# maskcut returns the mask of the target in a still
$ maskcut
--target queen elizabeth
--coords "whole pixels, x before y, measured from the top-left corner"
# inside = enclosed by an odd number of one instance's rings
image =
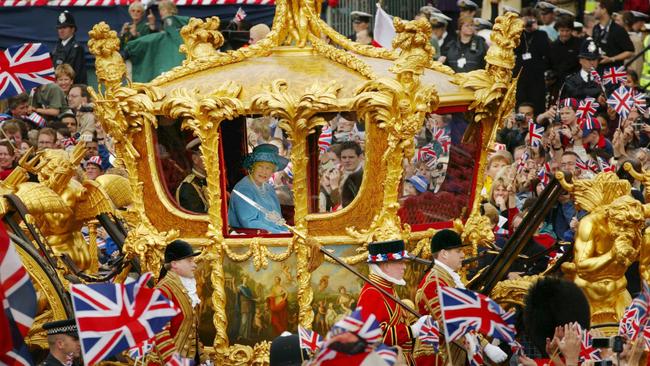
[[[288,160],[278,154],[278,148],[271,144],[260,144],[243,160],[243,167],[248,171],[248,175],[244,177],[235,185],[234,190],[251,199],[268,211],[266,214],[254,207],[237,194],[232,194],[230,200],[228,214],[229,225],[234,228],[241,228],[262,229],[272,233],[280,233],[287,232],[286,228],[278,223],[282,218],[280,204],[274,188],[269,181],[274,172],[284,169],[288,165]]]

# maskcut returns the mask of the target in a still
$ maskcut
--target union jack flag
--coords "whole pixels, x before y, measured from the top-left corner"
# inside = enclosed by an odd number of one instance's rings
[[[576,168],[577,166],[580,170],[585,171],[589,170],[589,168],[587,164],[580,158],[578,157],[576,160]]]
[[[644,113],[646,108],[646,94],[640,93],[634,93],[633,95],[634,105],[640,112]]]
[[[581,100],[576,111],[576,117],[581,118],[588,116],[593,117],[597,111],[599,105],[594,98],[589,97]]]
[[[543,185],[545,186],[549,184],[551,171],[550,165],[547,161],[542,167],[538,173],[538,178]]]
[[[528,133],[530,144],[531,146],[536,147],[540,145],[541,145],[542,141],[543,134],[545,130],[543,126],[535,124],[534,122],[530,121],[529,124],[529,129]]]
[[[634,105],[634,99],[629,89],[622,85],[613,92],[607,100],[607,104],[616,111],[616,113],[625,119],[632,109]]]
[[[320,153],[323,154],[327,152],[330,148],[332,143],[333,133],[331,129],[330,129],[328,125],[327,125],[325,126],[324,126],[319,137],[318,142]]]
[[[24,118],[30,121],[40,128],[45,127],[46,123],[46,120],[36,112],[32,112],[29,116],[24,116]]]
[[[322,347],[323,341],[322,337],[317,333],[311,330],[303,328],[300,324],[298,327],[298,332],[300,343],[300,348],[305,349],[311,352],[314,352]]]
[[[437,352],[439,346],[440,330],[437,322],[430,317],[426,319],[426,320],[420,330],[418,336],[423,343],[427,344],[431,344]]]
[[[241,23],[245,18],[247,15],[247,13],[240,7],[236,13],[234,17],[234,21],[237,23]]]
[[[439,290],[442,316],[449,341],[457,340],[468,332],[473,330],[487,336],[499,339],[508,343],[514,341],[515,334],[514,319],[514,313],[511,312],[507,313],[493,300],[481,294],[469,290],[444,286],[441,286]]]
[[[361,311],[361,307],[357,309],[347,316],[335,323],[333,327],[328,334],[328,338],[341,333],[348,332],[353,333],[362,338],[369,344],[381,342],[383,338],[383,333],[379,323],[378,323],[374,314],[370,314],[366,319]]]
[[[606,160],[599,156],[597,158],[598,166],[601,172],[615,172],[616,170],[616,166],[614,165],[610,165]]]
[[[170,360],[166,363],[166,366],[193,366],[195,362],[194,361],[193,359],[185,358],[181,356],[177,352],[172,355],[172,356]]]
[[[529,160],[530,156],[528,151],[525,151],[521,156],[517,165],[517,174],[519,174],[524,170],[526,166],[526,162]]]
[[[391,347],[381,343],[375,348],[375,352],[385,361],[388,366],[393,366],[396,362],[398,353],[396,347]]]
[[[83,357],[86,364],[91,365],[154,337],[179,311],[158,289],[147,288],[146,284],[152,277],[151,273],[145,273],[138,280],[127,284],[98,283],[92,284],[75,284],[71,286],[71,292]]]
[[[51,83],[55,81],[54,71],[51,59],[47,47],[39,43],[24,43],[26,44],[12,46],[8,48],[0,54],[0,99],[4,99],[17,95],[40,85]]]
[[[602,84],[602,81],[600,76],[596,70],[592,68],[590,72],[590,74],[593,80],[598,84]]]
[[[445,128],[434,128],[433,137],[433,139],[437,141],[441,146],[444,153],[449,153],[449,149],[451,144],[451,139],[447,132]]]
[[[416,161],[428,161],[432,159],[437,159],[437,155],[434,149],[432,144],[428,144],[418,149],[416,153]]]
[[[32,325],[37,311],[37,296],[29,276],[22,264],[21,260],[13,244],[10,240],[3,226],[0,223],[0,303],[4,309],[0,313],[0,354],[0,364],[15,365],[33,365],[32,360],[28,349],[24,342],[24,338]]]
[[[147,354],[150,353],[153,348],[154,344],[154,340],[147,340],[143,342],[142,342],[136,346],[131,348],[128,351],[130,359],[131,358],[135,360],[139,359],[143,357]]]
[[[592,343],[592,339],[591,335],[588,330],[584,330],[580,329],[581,335],[581,344],[580,355],[579,360],[581,364],[587,361],[598,361],[602,360],[599,349],[593,347]]]
[[[605,85],[610,84],[614,84],[614,85],[618,84],[623,83],[627,80],[627,74],[624,67],[620,66],[621,67],[610,67],[604,70],[603,75],[603,81]]]

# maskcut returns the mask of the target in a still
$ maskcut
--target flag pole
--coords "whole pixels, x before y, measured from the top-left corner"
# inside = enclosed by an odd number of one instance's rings
[[[444,364],[451,365],[451,351],[449,343],[450,339],[445,321],[443,301],[442,297],[440,295],[440,283],[438,274],[434,272],[436,283],[436,287],[437,293],[441,314],[441,321],[445,338],[445,346],[447,350],[447,360]],[[434,267],[431,268],[431,272],[435,270],[435,259],[434,261]]]

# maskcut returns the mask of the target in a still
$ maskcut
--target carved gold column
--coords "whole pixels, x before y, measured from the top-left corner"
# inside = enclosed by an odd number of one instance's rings
[[[467,142],[475,141],[478,134],[482,127],[481,141],[482,147],[477,176],[484,179],[489,148],[495,140],[498,127],[514,108],[517,80],[512,78],[512,73],[515,63],[514,49],[518,46],[524,25],[522,20],[512,13],[508,13],[497,18],[490,37],[492,42],[486,56],[486,66],[484,70],[477,70],[466,73],[456,74],[453,81],[463,87],[474,90],[475,101],[469,106],[469,110],[474,111],[474,122],[469,125],[463,140]],[[479,215],[480,193],[484,185],[484,181],[479,181],[476,186],[472,215]]]
[[[181,88],[175,90],[163,100],[161,108],[162,113],[175,119],[182,118],[182,129],[189,129],[201,140],[200,150],[206,171],[207,185],[207,201],[211,203],[207,211],[210,221],[207,234],[211,242],[198,259],[209,263],[211,271],[210,275],[213,289],[211,299],[214,312],[213,320],[216,331],[214,346],[219,360],[225,357],[229,343],[227,333],[226,299],[223,264],[225,243],[222,231],[223,225],[221,214],[220,166],[219,157],[219,127],[222,121],[234,118],[244,113],[243,103],[238,98],[242,87],[231,82],[223,85],[218,89],[206,96],[199,94],[198,90],[189,90]]]
[[[139,84],[122,85],[126,72],[126,67],[119,53],[120,43],[116,33],[106,23],[102,22],[93,27],[89,33],[90,39],[88,43],[89,51],[96,56],[96,73],[99,84],[97,93],[92,88],[88,90],[95,102],[95,114],[106,132],[113,140],[117,156],[123,160],[134,196],[131,209],[135,215],[134,219],[129,220],[130,230],[125,241],[123,249],[129,259],[136,256],[140,259],[143,271],[151,271],[157,276],[161,267],[162,252],[167,243],[178,234],[174,231],[159,233],[146,216],[142,189],[142,185],[138,180],[137,160],[141,156],[132,143],[135,134],[140,132],[145,124],[151,124],[154,128],[158,125],[155,113],[155,103],[161,99],[161,94],[157,88]]]
[[[293,184],[295,212],[294,216],[295,228],[301,232],[306,233],[306,217],[308,213],[308,164],[307,137],[314,132],[316,127],[323,126],[328,122],[319,113],[336,109],[337,94],[341,87],[334,84],[323,85],[315,84],[309,88],[301,95],[289,90],[287,82],[283,80],[276,80],[270,85],[266,87],[266,92],[253,98],[252,109],[265,115],[276,118],[279,122],[278,126],[286,132],[292,145],[290,157],[294,173],[294,180]],[[313,313],[311,306],[313,295],[311,284],[311,273],[307,270],[309,250],[302,239],[295,235],[292,244],[296,248],[299,312],[299,320],[301,325],[309,329],[313,321]]]
[[[376,123],[388,133],[388,147],[381,159],[387,165],[387,174],[384,183],[384,195],[380,214],[374,219],[370,229],[366,235],[366,241],[375,240],[387,240],[403,236],[400,220],[397,215],[399,188],[402,176],[402,162],[405,157],[410,158],[414,152],[413,138],[421,128],[426,114],[436,109],[439,101],[435,86],[421,84],[420,78],[425,68],[431,66],[434,51],[428,41],[432,32],[430,23],[423,19],[407,23],[395,17],[394,24],[398,34],[393,41],[393,49],[401,49],[401,53],[390,70],[396,75],[395,79],[383,78],[367,82],[359,91],[354,106],[364,121]]]

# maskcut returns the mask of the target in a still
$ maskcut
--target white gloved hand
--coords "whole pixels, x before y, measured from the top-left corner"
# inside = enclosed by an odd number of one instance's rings
[[[421,329],[424,324],[427,320],[431,318],[431,315],[425,315],[421,317],[418,320],[410,326],[412,331],[413,336],[418,337]]]
[[[281,226],[285,224],[285,221],[282,216],[278,213],[274,211],[271,211],[266,215],[266,219],[276,224]]]
[[[490,360],[496,363],[500,363],[505,361],[507,358],[507,354],[497,346],[491,344],[487,344],[483,349],[483,350],[486,356],[487,355]]]
[[[466,333],[465,336],[466,345],[465,345],[469,360],[470,359],[471,360],[476,350],[480,350],[480,346],[478,344],[479,340],[475,333]]]

